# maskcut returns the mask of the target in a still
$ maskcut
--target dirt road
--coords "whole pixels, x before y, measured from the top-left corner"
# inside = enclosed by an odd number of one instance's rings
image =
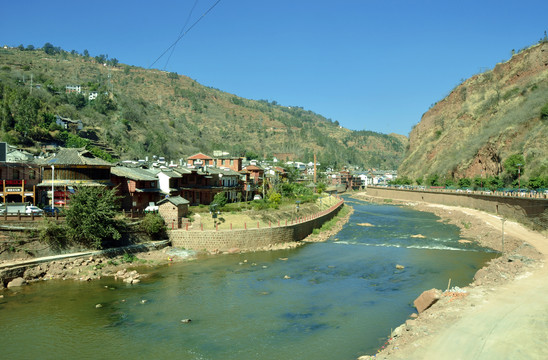
[[[389,353],[382,352],[375,357],[379,359],[531,359],[548,359],[548,269],[545,265],[548,258],[548,240],[545,236],[529,230],[514,222],[505,221],[505,234],[524,241],[533,246],[542,254],[542,258],[535,268],[504,284],[493,287],[477,287],[470,289],[469,296],[458,308],[454,309],[457,315],[442,322],[435,331],[427,332],[421,337],[413,342],[402,344]],[[430,204],[427,206],[442,207],[446,210],[463,212],[481,220],[495,231],[501,231],[501,222],[499,217],[476,210]]]

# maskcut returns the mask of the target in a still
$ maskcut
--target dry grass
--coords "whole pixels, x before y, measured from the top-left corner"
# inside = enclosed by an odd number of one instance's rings
[[[339,200],[332,196],[325,196],[314,203],[301,204],[297,213],[295,205],[288,205],[282,206],[277,210],[272,209],[260,210],[247,210],[237,213],[231,213],[227,212],[219,214],[215,220],[210,213],[201,213],[194,216],[194,221],[192,224],[192,229],[198,229],[211,230],[218,228],[220,230],[261,228],[278,226],[278,221],[281,226],[289,224],[301,217],[311,216],[319,212],[327,209],[331,206],[336,204]]]

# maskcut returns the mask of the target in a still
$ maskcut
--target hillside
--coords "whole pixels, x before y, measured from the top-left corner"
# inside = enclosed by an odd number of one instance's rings
[[[353,131],[340,127],[337,122],[298,107],[288,107],[264,100],[249,100],[215,89],[203,86],[186,76],[111,62],[109,66],[103,65],[105,58],[85,56],[46,46],[42,49],[0,49],[0,96],[1,136],[4,141],[25,146],[36,153],[44,144],[55,143],[67,146],[92,146],[90,139],[100,148],[109,147],[123,158],[133,159],[156,155],[175,160],[199,152],[210,153],[214,150],[222,150],[238,156],[269,157],[279,154],[302,161],[312,161],[315,152],[322,165],[338,167],[348,165],[389,169],[398,167],[408,141],[405,137],[365,131]],[[70,134],[52,124],[55,115],[83,121],[84,129],[76,134]],[[98,91],[98,99],[90,100],[82,95],[65,93],[66,85],[81,85],[83,93]]]
[[[525,180],[537,177],[548,178],[548,42],[542,41],[537,44],[514,55],[506,62],[497,64],[492,70],[474,76],[455,87],[447,97],[440,101],[424,114],[421,120],[410,133],[408,150],[405,158],[399,168],[399,173],[413,179],[437,175],[442,179],[455,179],[481,177],[496,177],[506,184],[517,178],[517,162],[521,163],[521,177]]]

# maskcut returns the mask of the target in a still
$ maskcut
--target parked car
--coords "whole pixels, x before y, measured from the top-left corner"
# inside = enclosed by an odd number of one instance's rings
[[[44,214],[44,210],[43,210],[38,207],[33,205],[28,205],[30,206],[26,206],[26,208],[25,213],[28,215],[32,214],[37,215],[42,215]]]
[[[254,194],[253,200],[260,200],[262,199],[261,195],[257,194],[255,196]]]
[[[57,215],[62,211],[57,207],[51,206],[52,205],[48,205],[43,208],[43,209],[45,213],[52,216]]]

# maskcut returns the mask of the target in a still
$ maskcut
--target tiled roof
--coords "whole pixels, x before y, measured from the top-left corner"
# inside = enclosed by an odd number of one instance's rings
[[[121,166],[117,166],[112,168],[111,169],[111,173],[117,176],[126,178],[137,181],[154,181],[159,180],[154,174],[149,171],[145,169],[137,168],[132,168]]]
[[[168,197],[163,199],[158,202],[157,201],[157,205],[160,205],[169,201],[170,202],[174,205],[177,206],[182,205],[189,204],[189,201],[185,199],[180,196],[175,196],[171,197]]]
[[[198,153],[196,154],[191,156],[187,158],[188,160],[201,159],[213,159],[213,158],[209,156],[202,153]]]
[[[87,150],[83,148],[60,148],[57,154],[45,159],[46,165],[79,165],[102,166],[113,166],[113,164],[101,159],[94,156]]]

